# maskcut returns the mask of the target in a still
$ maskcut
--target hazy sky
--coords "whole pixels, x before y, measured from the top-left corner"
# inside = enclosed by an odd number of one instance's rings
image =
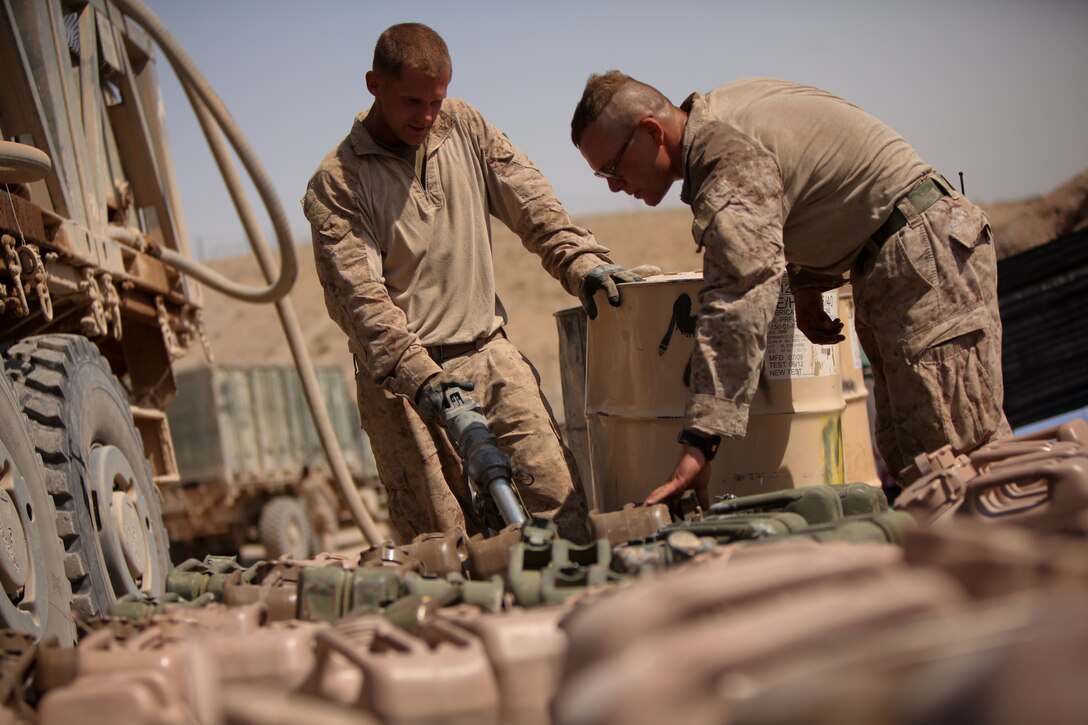
[[[826,88],[865,108],[904,135],[927,161],[952,180],[963,170],[968,195],[984,203],[1046,192],[1088,166],[1088,3],[1083,0],[868,0],[766,0],[758,4],[686,0],[613,2],[375,2],[364,0],[151,0],[148,4],[188,50],[241,125],[274,182],[300,241],[310,234],[298,202],[318,161],[349,131],[354,114],[371,103],[363,81],[379,32],[396,22],[421,21],[438,30],[450,47],[454,69],[449,94],[469,101],[530,155],[550,178],[561,201],[576,215],[646,208],[634,198],[610,193],[604,181],[594,178],[568,137],[571,115],[588,75],[615,67],[657,87],[675,101],[741,76],[772,75]],[[245,251],[244,236],[192,114],[167,64],[159,57],[168,124],[190,237],[199,256],[214,257]],[[662,205],[679,206],[679,183]]]

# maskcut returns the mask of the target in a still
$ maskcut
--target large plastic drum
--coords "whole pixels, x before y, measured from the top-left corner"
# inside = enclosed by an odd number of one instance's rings
[[[860,342],[854,327],[854,305],[851,285],[846,285],[839,289],[838,315],[844,324],[844,342],[840,343],[841,353],[841,374],[844,398],[846,407],[843,415],[844,449],[844,470],[847,483],[863,482],[876,487],[882,486],[876,466],[869,415],[868,400],[869,395],[865,379]]]
[[[564,407],[564,437],[575,458],[581,481],[583,482],[588,504],[591,509],[597,506],[591,484],[592,470],[589,460],[588,430],[585,413],[585,384],[588,317],[581,305],[555,313],[559,338],[560,368]]]
[[[668,477],[681,451],[675,440],[682,426],[702,275],[696,272],[658,276],[622,287],[623,304],[617,308],[599,304],[600,316],[588,326],[585,406],[593,474],[591,498],[601,510],[616,510],[628,502],[638,502]],[[769,332],[767,349],[745,439],[724,440],[713,467],[710,495],[744,495],[793,487],[844,483],[842,425],[844,406],[838,346],[814,346],[796,329],[792,296],[783,280],[783,291]],[[824,294],[825,310],[837,317],[835,293]]]

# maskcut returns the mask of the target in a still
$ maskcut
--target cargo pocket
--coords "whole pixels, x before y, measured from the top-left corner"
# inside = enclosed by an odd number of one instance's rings
[[[991,240],[990,226],[985,215],[979,208],[963,199],[955,199],[951,205],[947,217],[947,236],[965,249],[972,249],[980,244],[987,243]]]
[[[337,241],[343,238],[349,232],[351,227],[348,221],[340,217],[333,215],[329,215],[319,228],[319,233],[330,240]]]
[[[936,287],[936,267],[928,231],[922,226],[915,228],[906,227],[887,240],[879,252],[871,269],[855,286],[857,317],[862,323],[873,328],[878,337],[894,344],[897,338],[912,338],[925,333],[938,317],[939,297]],[[906,356],[913,359],[913,354],[908,350]]]
[[[947,238],[949,242],[949,251],[959,276],[963,278],[973,277],[968,264],[977,247],[991,243],[992,235],[988,221],[984,213],[975,205],[962,198],[954,198],[927,213],[927,220],[937,238]]]
[[[927,450],[947,442],[958,452],[967,452],[988,441],[999,425],[1001,418],[1001,381],[992,380],[993,363],[998,359],[993,337],[984,329],[975,329],[968,332],[950,330],[951,336],[938,340],[921,353],[914,366],[935,421],[917,421],[921,427],[938,426],[943,434],[943,441],[927,441],[923,434],[921,442]],[[927,415],[926,409],[918,409],[918,416]]]
[[[499,133],[487,148],[486,156],[489,166],[498,170],[502,176],[509,176],[523,169],[538,169],[528,156],[515,147],[505,134]]]
[[[316,231],[321,235],[331,240],[336,241],[344,237],[350,229],[350,223],[345,219],[335,214],[320,201],[312,189],[308,189],[302,201],[304,215]]]
[[[996,299],[997,277],[996,260],[986,215],[977,207],[961,197],[941,199],[925,215],[926,228],[932,240],[937,264],[938,300],[930,314],[936,320],[966,317],[975,308],[984,307],[990,310],[988,318],[975,326],[980,329],[988,329],[996,323]]]

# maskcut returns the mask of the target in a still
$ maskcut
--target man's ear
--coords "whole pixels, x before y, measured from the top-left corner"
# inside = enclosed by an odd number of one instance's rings
[[[367,89],[371,94],[377,96],[380,88],[381,76],[376,72],[372,70],[365,73],[365,81]]]
[[[665,136],[665,132],[664,128],[658,120],[652,117],[648,116],[640,120],[637,125],[650,133],[655,143],[660,144],[664,141]]]

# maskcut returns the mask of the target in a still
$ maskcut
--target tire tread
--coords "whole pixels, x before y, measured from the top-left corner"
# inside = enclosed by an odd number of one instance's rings
[[[95,345],[79,335],[46,335],[22,340],[6,349],[4,363],[5,374],[14,382],[19,401],[28,415],[31,436],[45,466],[46,486],[53,500],[65,550],[65,572],[73,590],[73,607],[80,616],[87,618],[105,614],[114,595],[107,582],[95,581],[94,571],[102,571],[95,545],[83,540],[88,533],[94,535],[94,527],[82,488],[85,472],[85,463],[78,452],[72,450],[70,434],[66,426],[64,411],[73,392],[67,385],[85,365],[99,367],[116,388],[122,402],[128,399]],[[153,501],[148,504],[159,517],[161,549],[158,553],[169,569],[169,555],[165,529],[161,527],[161,497],[152,482]],[[145,458],[131,463],[144,467],[150,481],[150,466]]]

